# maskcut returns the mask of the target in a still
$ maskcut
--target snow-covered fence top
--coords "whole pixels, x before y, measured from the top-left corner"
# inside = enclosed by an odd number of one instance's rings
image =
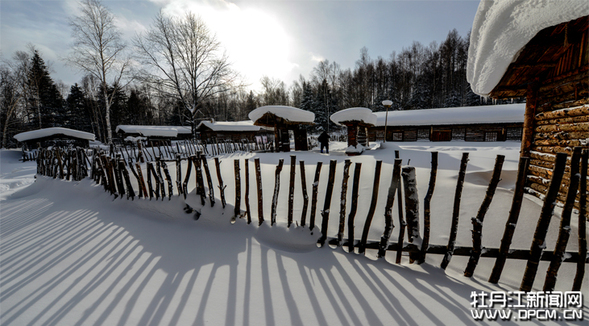
[[[206,127],[214,131],[233,131],[237,132],[242,131],[259,131],[261,127],[253,125],[253,121],[248,120],[248,121],[223,122],[202,121],[197,127],[197,130],[203,128],[201,127]]]
[[[260,107],[250,112],[247,116],[257,125],[267,125],[263,122],[259,120],[263,117],[268,114],[273,115],[284,120],[288,123],[297,124],[297,123],[310,124],[314,124],[315,116],[316,115],[312,112],[293,107],[287,106],[269,105],[271,106],[266,106]]]
[[[362,107],[354,107],[338,111],[331,115],[330,120],[339,125],[343,125],[347,122],[361,122],[365,124],[371,125],[375,125],[377,120],[377,116],[370,109]]]
[[[116,132],[121,131],[128,134],[138,134],[142,136],[149,137],[176,137],[180,134],[190,134],[192,130],[188,127],[178,126],[158,126],[136,125],[117,125]]]
[[[523,123],[524,119],[525,104],[508,104],[506,105],[464,107],[433,109],[398,111],[388,111],[388,126],[448,125],[477,124],[508,123]],[[386,112],[374,112],[377,117],[375,126],[382,127],[385,125],[385,118]]]
[[[503,0],[505,1],[481,1],[474,19],[470,40],[467,67],[467,79],[475,93],[485,96],[489,95],[504,75],[508,67],[517,57],[521,49],[540,31],[548,27],[589,15],[589,4],[588,0],[541,1]]]
[[[30,131],[17,134],[13,137],[20,142],[25,142],[31,140],[61,135],[64,135],[69,137],[76,138],[84,140],[95,141],[95,135],[91,133],[71,129],[67,128],[57,127],[53,127]]]

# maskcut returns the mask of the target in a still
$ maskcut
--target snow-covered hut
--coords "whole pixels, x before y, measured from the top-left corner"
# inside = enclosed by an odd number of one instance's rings
[[[588,0],[537,1],[505,0],[501,1],[481,1],[473,25],[468,56],[467,78],[476,94],[498,98],[526,97],[526,103],[521,155],[531,157],[528,173],[528,184],[537,194],[546,195],[547,188],[543,183],[553,172],[555,153],[563,152],[571,154],[574,146],[587,146],[589,139],[589,61],[588,43],[589,5]],[[567,190],[568,178],[565,174],[559,199],[563,200]]]
[[[505,105],[481,106],[412,110],[388,111],[387,141],[415,141],[419,140],[442,141],[462,140],[467,141],[492,141],[521,140],[524,116],[525,104],[509,104]],[[382,112],[374,112],[377,118],[374,127],[369,129],[369,140],[383,139],[386,113]]]
[[[200,138],[207,141],[215,139],[220,140],[240,141],[246,139],[249,141],[253,141],[255,137],[260,131],[261,127],[259,126],[255,126],[251,120],[249,121],[221,122],[219,121],[201,121],[195,130],[200,134]]]
[[[353,107],[336,112],[330,116],[331,121],[332,121],[338,125],[345,125],[347,128],[347,136],[348,150],[345,152],[350,155],[360,154],[362,152],[362,148],[368,147],[367,128],[374,126],[378,117],[370,109],[362,107]]]
[[[38,148],[40,146],[44,148],[51,146],[62,146],[71,145],[83,147],[89,147],[89,142],[95,140],[95,135],[91,133],[67,128],[57,127],[53,127],[49,128],[45,128],[21,133],[15,135],[14,138],[30,150]]]
[[[192,135],[191,127],[177,126],[163,126],[141,125],[118,125],[116,128],[116,132],[123,140],[140,137],[144,137],[147,141],[158,142],[165,142],[167,143],[175,139],[189,139]]]
[[[282,106],[272,105],[260,107],[250,112],[248,116],[256,126],[260,126],[274,128],[275,144],[276,151],[282,151],[286,152],[290,151],[290,143],[289,130],[293,130],[295,142],[295,150],[308,150],[308,143],[306,126],[310,125],[314,125],[315,114],[312,112],[288,106]]]

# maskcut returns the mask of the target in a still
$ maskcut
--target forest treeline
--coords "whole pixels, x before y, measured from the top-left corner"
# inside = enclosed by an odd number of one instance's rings
[[[89,70],[79,82],[69,87],[53,80],[40,52],[32,46],[26,51],[19,51],[0,65],[0,112],[2,147],[17,146],[13,135],[20,132],[50,127],[65,127],[94,133],[98,140],[106,143],[109,139],[109,124],[111,134],[119,124],[164,125],[194,125],[202,119],[214,119],[218,121],[231,121],[246,120],[250,111],[262,105],[290,105],[316,113],[315,131],[326,128],[331,113],[350,107],[366,107],[378,112],[385,109],[381,102],[387,99],[393,101],[392,110],[407,110],[480,105],[486,102],[473,92],[466,80],[466,70],[469,36],[461,37],[456,30],[450,31],[444,41],[424,45],[416,41],[398,53],[393,53],[387,58],[371,58],[367,48],[361,48],[355,67],[343,68],[337,63],[327,60],[319,62],[308,77],[301,76],[289,86],[283,81],[264,76],[261,81],[262,89],[255,91],[249,89],[229,67],[227,58],[220,56],[213,67],[203,66],[200,71],[211,70],[209,80],[199,81],[200,75],[190,76],[190,69],[169,64],[171,55],[161,51],[161,57],[157,58],[158,48],[170,48],[170,44],[158,44],[161,34],[173,28],[192,30],[206,36],[212,34],[198,17],[188,15],[180,20],[157,16],[151,30],[142,38],[138,37],[128,49],[137,54],[134,67],[110,80]],[[180,45],[188,40],[177,39],[176,57],[181,59],[188,50]],[[189,76],[186,81],[164,77],[179,72]],[[213,38],[208,40],[212,53],[216,51],[219,43]],[[210,89],[198,89],[190,85],[200,83],[208,85],[215,83]],[[85,0],[88,6],[102,6],[97,0]],[[70,61],[79,64],[85,58],[73,57]],[[121,61],[120,71],[124,70],[126,62]],[[224,72],[220,77],[214,73]]]

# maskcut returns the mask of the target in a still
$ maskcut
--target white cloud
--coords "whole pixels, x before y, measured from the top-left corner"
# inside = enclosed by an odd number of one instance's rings
[[[320,62],[325,60],[325,58],[324,57],[320,55],[316,55],[312,53],[310,53],[311,56],[311,60],[316,62]]]

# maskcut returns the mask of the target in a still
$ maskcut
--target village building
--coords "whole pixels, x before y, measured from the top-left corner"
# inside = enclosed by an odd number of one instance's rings
[[[260,107],[250,112],[248,116],[253,122],[254,125],[259,126],[266,127],[274,129],[274,133],[275,151],[280,152],[286,152],[290,151],[290,138],[289,131],[293,132],[295,150],[300,150],[304,151],[308,150],[307,126],[314,125],[315,114],[312,112],[288,106],[282,106],[273,105]]]
[[[26,149],[31,150],[39,148],[46,148],[52,146],[57,146],[64,147],[72,145],[87,148],[89,147],[89,142],[95,140],[95,135],[91,133],[67,128],[57,127],[50,127],[52,128],[47,128],[30,131],[17,134],[14,137],[17,141],[23,144],[23,150]]]
[[[190,127],[178,126],[162,126],[140,125],[118,125],[116,128],[116,133],[122,141],[134,141],[140,139],[150,142],[159,143],[159,142],[168,143],[172,140],[187,139],[192,139],[192,132]]]
[[[588,45],[589,1],[569,1],[533,2],[508,1],[482,2],[474,21],[468,57],[467,77],[475,94],[497,98],[526,97],[526,103],[521,155],[530,158],[527,181],[528,191],[539,196],[545,195],[549,181],[554,172],[555,153],[571,154],[576,146],[587,147],[589,140],[589,60]],[[568,190],[570,165],[569,159],[558,198],[562,202]]]
[[[370,109],[361,107],[355,107],[341,110],[331,115],[330,120],[339,125],[347,126],[347,144],[348,146],[345,152],[349,155],[354,155],[361,154],[365,148],[369,146],[368,142],[367,131],[369,127],[373,127],[376,123],[377,117]]]
[[[237,121],[233,122],[207,121],[203,121],[195,128],[201,140],[209,142],[216,141],[227,141],[240,142],[245,139],[249,142],[254,142],[257,135],[259,135],[267,130],[259,126],[255,126],[252,121]]]
[[[509,104],[503,105],[444,108],[434,109],[389,111],[386,125],[387,141],[411,141],[426,140],[433,141],[454,141],[458,140],[469,141],[494,141],[521,140],[522,134],[525,104]],[[376,120],[373,127],[369,128],[368,137],[370,141],[384,140],[386,112],[375,112]]]

